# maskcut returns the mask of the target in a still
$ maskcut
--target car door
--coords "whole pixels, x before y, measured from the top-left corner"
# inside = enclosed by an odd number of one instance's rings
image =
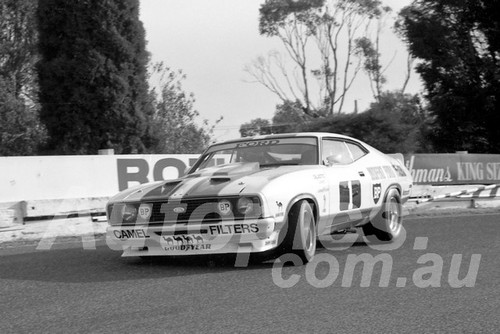
[[[327,175],[330,188],[330,200],[331,226],[342,225],[349,225],[350,222],[362,219],[369,208],[369,181],[367,176],[367,172],[363,165],[363,157],[369,152],[359,144],[340,138],[323,138],[321,148],[321,158],[323,163],[328,167],[326,175]]]

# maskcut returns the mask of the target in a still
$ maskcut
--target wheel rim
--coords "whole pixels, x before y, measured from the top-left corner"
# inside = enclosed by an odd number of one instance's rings
[[[388,212],[388,218],[387,216],[389,228],[391,232],[393,235],[397,235],[401,229],[400,209],[400,205],[396,198],[395,197],[391,197],[390,201],[389,201],[387,210]]]
[[[305,210],[303,217],[303,234],[302,232],[304,243],[304,248],[306,253],[310,254],[314,252],[316,243],[315,228],[314,218],[312,216],[310,212],[306,211]]]

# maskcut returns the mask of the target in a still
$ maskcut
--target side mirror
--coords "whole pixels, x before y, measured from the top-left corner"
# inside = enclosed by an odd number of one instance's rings
[[[338,153],[338,155],[333,155],[329,156],[324,160],[326,160],[326,164],[327,166],[331,166],[336,164],[340,164],[341,162],[341,157]]]

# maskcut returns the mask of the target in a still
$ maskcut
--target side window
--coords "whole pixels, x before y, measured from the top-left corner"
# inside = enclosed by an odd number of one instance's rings
[[[351,153],[354,160],[355,161],[367,154],[367,153],[363,148],[358,145],[354,144],[355,143],[346,142],[346,144],[348,148]]]
[[[353,162],[351,155],[346,145],[346,143],[340,140],[324,139],[322,144],[322,162],[327,165],[342,164],[348,164]]]

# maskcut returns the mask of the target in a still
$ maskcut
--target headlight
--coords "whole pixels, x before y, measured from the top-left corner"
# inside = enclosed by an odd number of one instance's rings
[[[137,208],[135,205],[127,204],[126,204],[123,210],[123,222],[126,223],[132,223],[136,221],[137,217]]]
[[[237,209],[239,214],[245,215],[250,214],[254,209],[254,202],[252,198],[246,197],[240,197],[237,203]]]
[[[112,203],[114,204],[108,204],[107,208],[108,222],[109,225],[114,226],[125,224],[132,224],[136,222],[138,214],[138,204]]]

